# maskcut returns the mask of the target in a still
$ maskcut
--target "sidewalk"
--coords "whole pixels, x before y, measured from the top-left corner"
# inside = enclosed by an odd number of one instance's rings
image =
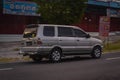
[[[19,50],[18,50],[20,46],[20,42],[0,42],[0,58],[21,58],[22,56],[18,54],[19,52]]]

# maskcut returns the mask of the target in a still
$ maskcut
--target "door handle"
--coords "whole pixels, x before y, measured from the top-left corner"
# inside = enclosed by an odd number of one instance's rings
[[[63,40],[58,40],[61,41]]]
[[[76,40],[79,41],[81,40]]]

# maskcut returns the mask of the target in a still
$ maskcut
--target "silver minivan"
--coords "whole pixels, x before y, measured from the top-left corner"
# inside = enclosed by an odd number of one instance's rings
[[[87,33],[78,27],[77,26],[61,25],[43,24],[30,24],[32,25],[28,25],[25,30],[24,33],[22,41],[22,45],[20,49],[20,54],[24,55],[25,56],[29,56],[35,61],[39,61],[43,59],[41,58],[49,58],[51,61],[56,62],[60,61],[62,57],[70,55],[90,55],[94,58],[100,58],[102,53],[102,41],[98,39],[92,37]]]

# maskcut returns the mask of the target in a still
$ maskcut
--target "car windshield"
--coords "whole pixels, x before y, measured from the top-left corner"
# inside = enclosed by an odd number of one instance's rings
[[[27,38],[32,38],[36,37],[37,30],[37,26],[35,29],[35,27],[33,28],[26,28],[24,32],[24,36],[22,37]]]

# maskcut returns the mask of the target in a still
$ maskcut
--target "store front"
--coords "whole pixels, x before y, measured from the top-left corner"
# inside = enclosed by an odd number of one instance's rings
[[[120,33],[120,24],[119,26],[120,22],[120,2],[115,2],[113,1],[109,2],[101,0],[97,1],[98,0],[88,0],[88,5],[84,16],[80,24],[76,24],[78,25],[86,31],[91,33],[95,33],[95,35],[97,34],[98,36],[99,28],[100,23],[99,23],[101,15],[102,16],[109,16],[110,18],[110,34],[115,34],[117,33],[115,32]]]

